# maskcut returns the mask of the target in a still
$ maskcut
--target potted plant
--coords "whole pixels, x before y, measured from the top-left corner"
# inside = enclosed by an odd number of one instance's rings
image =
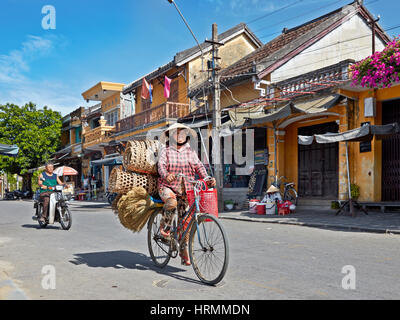
[[[227,200],[223,203],[225,204],[225,208],[228,210],[232,210],[234,206],[234,201],[232,200]]]
[[[351,194],[352,199],[353,199],[357,200],[360,194],[360,190],[358,185],[354,184],[351,184],[350,188]]]

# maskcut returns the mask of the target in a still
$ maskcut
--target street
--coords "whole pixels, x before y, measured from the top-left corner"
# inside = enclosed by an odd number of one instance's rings
[[[222,283],[213,288],[199,282],[192,268],[181,266],[179,259],[172,259],[165,269],[157,269],[151,261],[147,247],[147,228],[136,235],[124,228],[109,208],[76,202],[71,205],[73,221],[70,231],[63,231],[58,223],[40,230],[37,222],[32,220],[33,203],[29,201],[0,201],[0,299],[189,299],[214,300],[249,299],[400,299],[400,236],[396,235],[334,231],[298,226],[227,220],[221,219],[230,240],[230,261],[227,273]],[[346,289],[342,288],[342,280],[348,272],[342,273],[344,266],[353,266],[355,273],[355,288]],[[45,266],[53,266],[56,273],[55,289],[44,289],[42,285],[46,272]]]

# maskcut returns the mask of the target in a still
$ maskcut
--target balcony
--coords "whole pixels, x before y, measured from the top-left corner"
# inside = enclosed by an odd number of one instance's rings
[[[84,139],[83,148],[86,149],[102,149],[97,146],[101,143],[106,142],[110,139],[109,138],[114,131],[115,127],[113,126],[106,126],[105,124],[105,120],[101,120],[99,122],[101,121],[101,125],[84,133]]]
[[[116,132],[121,132],[136,128],[142,127],[149,124],[156,123],[162,120],[177,119],[188,115],[190,111],[190,107],[189,104],[179,103],[167,102],[160,105],[141,112],[123,119],[116,122]]]

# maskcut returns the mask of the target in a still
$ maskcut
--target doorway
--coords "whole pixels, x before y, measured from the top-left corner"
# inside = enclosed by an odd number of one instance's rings
[[[396,134],[382,140],[382,201],[400,201],[400,134]],[[400,123],[400,100],[393,100],[391,101],[383,102],[382,107],[382,125],[396,122]]]
[[[298,190],[299,196],[304,197],[317,197],[321,199],[337,199],[338,195],[338,179],[339,165],[338,161],[339,147],[338,143],[319,144],[315,142],[311,145],[298,145],[298,179],[299,183]],[[299,128],[297,133],[300,135],[310,136],[316,134],[324,134],[330,132],[334,133],[338,132],[338,125],[335,121],[322,124]]]

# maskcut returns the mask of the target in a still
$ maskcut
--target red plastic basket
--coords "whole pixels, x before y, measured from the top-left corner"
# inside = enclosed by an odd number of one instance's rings
[[[200,192],[200,199],[199,203],[200,207],[200,212],[202,213],[206,213],[214,215],[216,217],[218,217],[218,205],[217,190],[215,187],[214,189]],[[193,204],[195,199],[194,190],[189,190],[191,191],[187,191],[187,196],[188,202],[190,206]]]

